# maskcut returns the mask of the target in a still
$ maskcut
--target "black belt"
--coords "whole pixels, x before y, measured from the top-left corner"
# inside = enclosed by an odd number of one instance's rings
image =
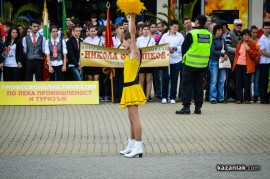
[[[139,84],[139,83],[137,79],[131,82],[128,82],[123,84],[123,87],[126,87],[134,85]]]

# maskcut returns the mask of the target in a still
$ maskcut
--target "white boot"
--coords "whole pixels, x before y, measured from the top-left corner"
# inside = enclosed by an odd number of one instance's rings
[[[128,139],[128,144],[126,148],[125,149],[125,150],[120,151],[120,154],[123,155],[130,153],[134,145],[135,140],[133,139]]]
[[[132,158],[132,157],[136,157],[137,156],[142,157],[143,154],[142,143],[143,145],[142,141],[135,141],[134,146],[135,147],[133,147],[131,152],[127,154],[125,154],[125,157]]]

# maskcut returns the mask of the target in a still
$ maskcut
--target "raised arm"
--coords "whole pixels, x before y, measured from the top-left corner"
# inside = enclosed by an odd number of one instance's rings
[[[135,18],[136,14],[132,13],[131,12],[130,17],[129,28],[131,37],[131,41],[130,48],[131,52],[130,55],[130,59],[139,58],[140,55],[138,54],[140,53],[136,44],[136,40],[135,33],[136,33]]]

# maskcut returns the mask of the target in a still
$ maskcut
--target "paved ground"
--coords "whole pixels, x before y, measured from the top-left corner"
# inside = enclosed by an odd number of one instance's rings
[[[203,104],[202,115],[193,114],[182,116],[174,114],[176,110],[182,107],[179,103],[175,105],[169,104],[164,104],[156,103],[147,104],[140,108],[140,114],[143,128],[144,154],[143,159],[127,159],[118,155],[118,151],[122,149],[129,135],[129,127],[126,110],[120,110],[117,104],[105,103],[98,105],[36,106],[0,106],[0,178],[195,178],[215,178],[219,177],[232,178],[270,178],[270,105],[252,104],[245,104],[237,105],[232,103],[212,105],[208,103]],[[231,164],[260,165],[262,171],[252,172],[216,172],[216,164]],[[192,113],[195,106],[192,106]]]

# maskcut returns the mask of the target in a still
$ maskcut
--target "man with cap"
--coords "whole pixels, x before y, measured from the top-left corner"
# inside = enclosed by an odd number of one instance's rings
[[[182,102],[183,107],[181,110],[177,110],[175,114],[190,114],[190,109],[192,93],[193,92],[194,99],[195,103],[195,109],[194,114],[201,114],[201,109],[203,102],[203,75],[206,71],[208,65],[210,53],[210,50],[212,42],[212,33],[205,29],[205,25],[207,18],[203,15],[198,15],[195,21],[195,25],[197,28],[188,33],[182,45],[182,50],[183,58],[182,62],[183,90],[183,104]]]
[[[243,24],[242,23],[241,19],[235,19],[233,23],[234,25],[234,29],[229,32],[226,37],[226,43],[228,48],[229,56],[230,59],[233,60],[235,55],[236,47],[239,42],[241,39],[241,33]]]
[[[225,39],[228,50],[228,55],[230,60],[233,65],[233,62],[236,50],[237,45],[242,38],[241,35],[242,28],[243,24],[241,20],[242,19],[235,19],[233,23],[234,24],[234,28],[227,34],[226,39]],[[228,91],[227,95],[227,99],[224,100],[226,100],[230,98],[231,97],[235,99],[236,98],[236,94],[234,89],[230,89],[228,86],[227,91]],[[230,69],[228,69],[228,75],[227,80],[229,84],[230,82],[230,81],[234,79],[234,76]]]

